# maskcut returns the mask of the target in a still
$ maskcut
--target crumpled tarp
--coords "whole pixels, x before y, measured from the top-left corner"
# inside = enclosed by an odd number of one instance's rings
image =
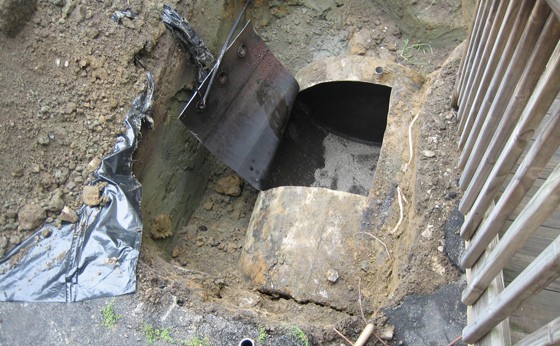
[[[71,302],[120,295],[134,292],[136,288],[136,268],[141,242],[142,222],[140,205],[142,196],[142,185],[134,178],[132,170],[132,156],[137,146],[138,136],[143,122],[150,121],[149,112],[152,105],[154,82],[152,75],[148,72],[148,82],[145,91],[135,99],[125,121],[127,128],[126,133],[118,137],[113,153],[103,159],[99,169],[94,174],[95,180],[92,184],[103,182],[109,183],[103,190],[103,196],[107,197],[109,202],[103,206],[95,207],[83,206],[78,210],[79,220],[76,224],[65,223],[60,229],[46,223],[31,237],[15,248],[0,260],[0,301],[59,302]]]

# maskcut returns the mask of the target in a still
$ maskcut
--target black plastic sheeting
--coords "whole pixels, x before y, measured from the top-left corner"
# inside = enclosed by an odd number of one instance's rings
[[[135,99],[125,121],[127,128],[126,133],[118,137],[113,153],[103,159],[99,169],[94,174],[95,179],[91,184],[108,183],[101,194],[110,200],[106,205],[97,207],[82,206],[78,212],[79,220],[76,224],[66,223],[59,229],[47,223],[31,237],[8,253],[0,262],[0,301],[59,302],[72,302],[131,293],[136,290],[136,269],[142,234],[142,221],[140,205],[142,196],[142,188],[139,182],[134,178],[132,170],[132,156],[137,146],[138,136],[143,122],[150,122],[149,112],[152,104],[154,81],[152,75],[148,72],[148,82],[145,91]]]
[[[215,63],[215,59],[200,37],[188,21],[175,10],[168,6],[164,5],[162,16],[162,21],[171,32],[184,50],[190,53],[191,58],[198,70],[198,80],[199,84],[203,82]]]

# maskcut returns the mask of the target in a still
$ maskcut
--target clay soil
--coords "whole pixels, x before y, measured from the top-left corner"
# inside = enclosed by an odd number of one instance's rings
[[[456,121],[448,102],[458,68],[461,50],[452,53],[465,36],[461,4],[458,0],[401,2],[425,21],[426,31],[412,31],[406,15],[392,14],[395,9],[379,1],[354,0],[294,1],[256,1],[248,13],[258,32],[290,72],[294,73],[307,64],[329,56],[364,55],[398,62],[425,75],[424,98],[417,102],[419,117],[415,138],[416,175],[402,175],[409,180],[404,196],[415,196],[405,205],[406,217],[402,227],[414,228],[416,236],[415,253],[399,253],[398,238],[385,237],[393,256],[402,258],[391,270],[397,270],[399,279],[390,297],[374,290],[376,283],[366,278],[362,287],[347,287],[354,307],[347,312],[308,302],[297,302],[286,297],[270,296],[251,290],[236,272],[245,232],[258,191],[236,178],[234,172],[207,153],[200,154],[209,179],[200,186],[200,200],[188,221],[166,220],[168,212],[151,208],[145,210],[143,244],[137,276],[139,299],[156,308],[166,292],[177,298],[177,303],[211,313],[240,316],[266,328],[270,334],[285,324],[301,326],[315,344],[340,343],[341,339],[331,330],[333,325],[353,339],[364,326],[363,316],[395,343],[381,308],[396,306],[406,295],[430,293],[445,284],[459,280],[461,274],[445,256],[443,226],[458,201],[456,162]],[[147,170],[157,141],[158,129],[171,122],[188,136],[187,130],[176,120],[176,112],[184,103],[193,84],[192,65],[161,22],[162,3],[150,0],[110,1],[62,0],[39,0],[26,23],[21,17],[18,23],[0,21],[0,157],[0,256],[29,236],[36,230],[21,223],[30,207],[34,205],[35,226],[43,222],[62,223],[61,211],[64,206],[76,211],[82,203],[82,189],[90,180],[102,157],[110,153],[117,135],[123,131],[122,122],[133,98],[144,89],[146,67],[156,77],[155,112],[156,129],[143,131],[135,172],[141,181],[151,179]],[[213,53],[217,53],[241,2],[188,1],[171,2],[197,29]],[[176,81],[170,74],[168,65],[186,64],[191,80]],[[139,15],[134,19],[124,18],[119,22],[110,20],[115,11],[130,8]],[[9,15],[6,8],[32,6],[31,2],[0,1],[0,15]],[[400,217],[398,203],[392,203],[385,218],[394,225]],[[384,199],[373,192],[372,203],[383,204]],[[407,141],[405,133],[392,141]],[[157,229],[163,230],[163,236],[153,236]],[[430,27],[442,29],[445,35],[439,34]]]

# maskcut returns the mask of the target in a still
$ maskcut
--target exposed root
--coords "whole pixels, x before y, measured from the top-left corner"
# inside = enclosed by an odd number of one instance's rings
[[[374,235],[368,232],[359,232],[370,236],[377,241],[383,245],[388,256],[391,261],[392,259],[392,258],[388,249],[387,245],[380,239]]]
[[[353,346],[354,345],[352,341],[351,341],[335,328],[333,326],[333,330],[341,337],[351,346]]]
[[[402,197],[402,193],[399,185],[398,187],[397,185],[398,199],[400,211],[400,215],[398,223],[395,226],[390,232],[391,235],[393,235],[398,229],[403,220],[403,210]]]
[[[413,152],[412,133],[412,128],[417,119],[419,115],[419,112],[413,119],[409,126],[408,130],[409,140],[409,161],[406,163],[404,171],[405,171],[409,168],[408,167],[412,161],[413,157]]]

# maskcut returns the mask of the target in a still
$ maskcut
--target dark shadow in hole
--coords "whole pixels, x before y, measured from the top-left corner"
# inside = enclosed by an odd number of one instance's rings
[[[318,186],[315,175],[318,169],[323,169],[320,174],[333,176],[329,179],[332,183],[328,188],[366,195],[373,179],[373,172],[377,163],[377,153],[381,145],[386,126],[391,91],[390,87],[363,82],[352,82],[343,81],[319,84],[303,91],[298,94],[290,120],[270,168],[264,185],[268,188],[283,186]],[[355,169],[370,171],[369,181],[358,181],[350,188],[342,189],[337,186],[340,172],[328,171],[325,161],[338,159],[329,157],[325,147],[325,138],[331,133],[337,136],[341,146],[346,148],[348,141],[362,143],[371,147],[371,153],[348,153],[356,158],[352,163]],[[354,179],[351,177],[341,177],[345,179]]]

